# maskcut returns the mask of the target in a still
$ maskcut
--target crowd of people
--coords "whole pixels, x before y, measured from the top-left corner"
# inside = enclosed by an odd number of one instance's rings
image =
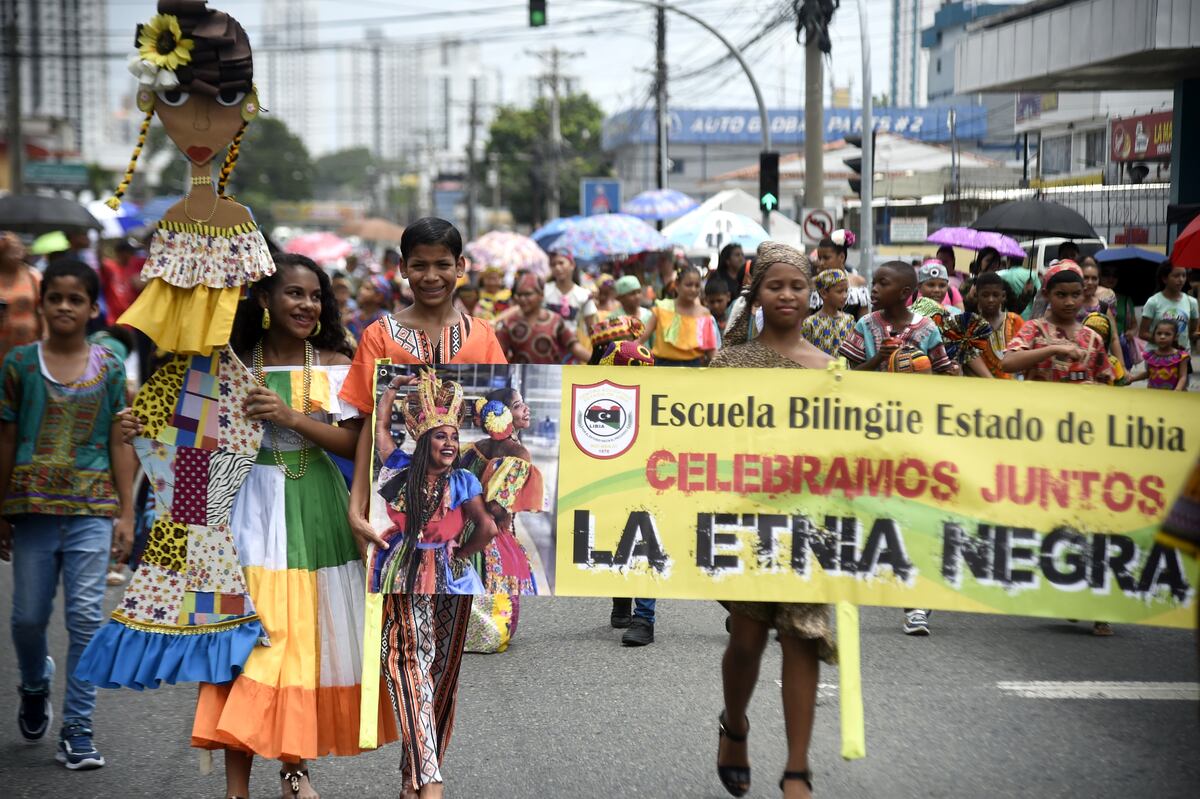
[[[379,743],[399,741],[403,797],[442,796],[442,763],[453,725],[463,651],[502,652],[515,633],[519,595],[533,588],[533,574],[491,568],[523,557],[514,517],[540,507],[541,479],[520,436],[532,423],[522,396],[509,388],[491,393],[474,408],[486,437],[469,445],[459,440],[463,389],[428,373],[405,382],[404,420],[416,449],[373,448],[376,360],[418,365],[524,363],[736,368],[824,368],[841,359],[850,369],[1086,384],[1146,383],[1151,389],[1186,390],[1200,315],[1187,271],[1166,262],[1157,274],[1161,289],[1140,307],[1115,292],[1116,277],[1066,244],[1046,271],[1006,265],[996,251],[980,251],[966,274],[956,269],[954,249],[944,248],[917,264],[893,259],[862,275],[848,264],[854,233],[836,230],[810,253],[770,241],[751,254],[727,245],[711,271],[665,257],[652,269],[626,263],[588,277],[567,253],[551,253],[549,281],[535,272],[468,271],[460,235],[450,223],[427,217],[406,228],[399,252],[386,255],[381,269],[330,272],[302,256],[275,254],[275,273],[254,283],[237,306],[230,345],[257,382],[243,405],[244,417],[265,425],[261,451],[233,506],[230,525],[256,610],[273,645],[255,647],[230,683],[201,685],[191,745],[224,751],[227,797],[247,797],[253,757],[279,760],[283,796],[316,797],[307,764],[320,756],[358,754],[361,630],[354,629],[368,547],[387,552],[381,665],[387,703],[378,716]],[[53,720],[46,630],[58,579],[63,578],[70,644],[57,759],[72,770],[103,766],[91,732],[96,687],[75,673],[102,616],[103,588],[111,559],[125,560],[155,515],[150,491],[135,497],[132,441],[149,423],[127,410],[132,389],[154,371],[153,350],[114,323],[140,289],[137,248],[119,244],[108,259],[67,252],[35,267],[15,234],[0,235],[0,381],[0,557],[14,562],[13,638],[21,675],[19,724],[28,742],[41,740]],[[786,797],[809,797],[813,781],[808,759],[819,663],[837,660],[828,606],[792,603],[730,602],[716,766],[720,782],[735,797],[750,790],[747,710],[771,630],[781,642],[788,757],[780,787]],[[654,642],[655,600],[617,599],[610,620],[628,647]],[[367,521],[375,457],[391,469],[387,495],[391,531],[382,534]],[[465,574],[458,561],[475,562],[480,597],[434,593]],[[928,610],[905,610],[904,633],[929,635]],[[1109,624],[1095,622],[1097,635],[1111,635]]]

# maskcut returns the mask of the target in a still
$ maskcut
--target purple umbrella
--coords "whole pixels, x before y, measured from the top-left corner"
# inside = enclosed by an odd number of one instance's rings
[[[940,244],[960,247],[965,249],[978,250],[990,247],[996,249],[1001,255],[1023,259],[1028,256],[1015,239],[995,232],[977,230],[965,227],[943,227],[928,237],[927,241]]]

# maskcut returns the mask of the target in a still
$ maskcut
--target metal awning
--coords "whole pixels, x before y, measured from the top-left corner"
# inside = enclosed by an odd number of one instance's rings
[[[981,20],[972,27],[956,48],[955,93],[1021,91],[1074,91],[1170,89],[1182,78],[1200,77],[1200,2],[1185,0],[1039,0]]]

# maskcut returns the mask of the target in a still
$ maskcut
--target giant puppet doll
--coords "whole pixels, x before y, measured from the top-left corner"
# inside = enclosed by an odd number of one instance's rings
[[[249,40],[243,27],[228,14],[208,8],[204,0],[160,0],[156,16],[138,27],[130,69],[138,79],[137,105],[145,115],[131,162],[110,204],[116,207],[128,186],[154,115],[190,164],[189,193],[158,222],[143,272],[146,288],[119,321],[144,331],[162,352],[174,354],[139,391],[132,410],[145,424],[134,445],[154,493],[157,513],[142,560],[115,612],[93,639],[79,665],[78,675],[101,686],[145,688],[180,681],[223,683],[236,676],[256,644],[269,644],[250,598],[228,523],[235,494],[252,468],[262,437],[261,424],[246,419],[242,408],[255,379],[228,346],[234,315],[243,287],[275,272],[273,260],[249,210],[224,193],[245,131],[259,112]]]

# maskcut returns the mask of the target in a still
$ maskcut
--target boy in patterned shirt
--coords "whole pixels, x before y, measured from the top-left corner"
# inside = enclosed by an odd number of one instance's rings
[[[13,561],[12,633],[21,675],[18,724],[25,741],[35,743],[44,736],[53,718],[49,690],[55,664],[48,654],[47,627],[60,574],[63,582],[68,635],[67,682],[56,760],[71,770],[99,768],[106,763],[92,743],[92,716],[97,688],[75,676],[76,663],[101,622],[106,573],[110,556],[127,559],[133,536],[132,481],[135,467],[132,448],[123,442],[116,415],[125,405],[125,374],[121,361],[107,348],[86,342],[87,324],[98,316],[99,281],[94,271],[80,260],[62,259],[48,266],[40,286],[40,310],[47,329],[46,340],[12,348],[0,369],[0,559]]]

